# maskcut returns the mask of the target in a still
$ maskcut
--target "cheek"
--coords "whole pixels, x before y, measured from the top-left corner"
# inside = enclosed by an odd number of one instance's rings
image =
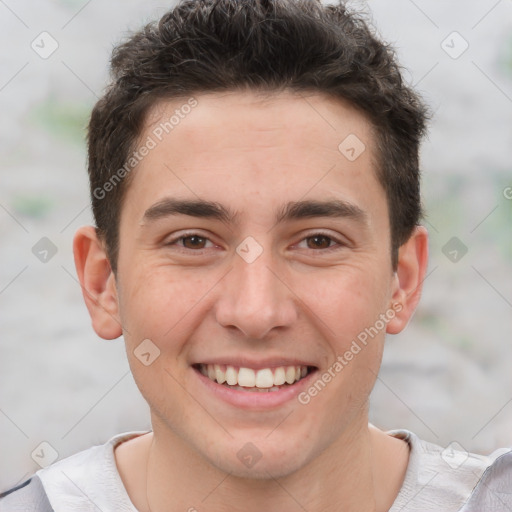
[[[386,294],[371,286],[371,278],[361,276],[355,281],[348,279],[337,290],[320,294],[316,303],[312,303],[314,312],[320,320],[316,322],[317,327],[327,344],[329,354],[325,366],[318,376],[318,380],[328,381],[325,387],[330,391],[323,393],[324,386],[321,382],[313,383],[311,388],[306,391],[305,401],[311,400],[318,414],[328,411],[332,418],[343,423],[353,414],[357,414],[366,407],[367,400],[378,374],[383,352],[386,324],[380,317],[386,312]]]
[[[133,344],[140,339],[149,338],[160,344],[173,345],[173,340],[177,340],[187,324],[190,329],[190,321],[196,317],[206,293],[215,284],[216,276],[203,276],[197,271],[178,270],[162,266],[146,266],[142,265],[133,267],[137,270],[125,281],[130,285],[123,289],[120,301],[121,318],[126,332],[125,337],[128,343]]]
[[[301,286],[302,291],[297,294],[303,298],[321,323],[327,328],[328,338],[335,339],[334,343],[342,348],[363,330],[374,325],[380,314],[384,312],[389,303],[389,279],[372,272],[368,267],[363,268],[346,266],[323,276],[312,283],[309,279],[302,279]]]
[[[375,381],[380,365],[383,350],[386,324],[380,317],[387,310],[388,292],[385,279],[377,278],[373,273],[350,272],[345,268],[341,277],[332,276],[331,280],[318,287],[318,291],[309,303],[316,319],[316,326],[327,343],[329,353],[325,372],[330,374],[324,376],[330,383],[331,393],[322,394],[315,406],[321,409],[346,411],[348,409],[360,410],[364,406]],[[323,389],[320,383],[316,388]]]
[[[163,417],[180,408],[179,397],[183,391],[179,383],[184,382],[184,368],[175,362],[184,348],[191,332],[196,328],[197,317],[205,314],[201,307],[205,302],[201,300],[210,286],[208,280],[196,275],[192,276],[183,271],[161,266],[145,266],[141,264],[131,267],[135,270],[129,275],[125,274],[125,283],[120,298],[120,308],[128,361],[135,381],[142,395],[155,411]]]

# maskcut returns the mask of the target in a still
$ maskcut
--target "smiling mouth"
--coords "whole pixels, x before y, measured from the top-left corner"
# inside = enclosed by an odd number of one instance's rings
[[[194,364],[194,368],[212,381],[231,389],[252,392],[275,392],[286,387],[292,386],[317,369],[313,366],[298,365],[292,366],[281,366],[273,368],[262,368],[257,370],[250,368],[227,365],[209,364]]]

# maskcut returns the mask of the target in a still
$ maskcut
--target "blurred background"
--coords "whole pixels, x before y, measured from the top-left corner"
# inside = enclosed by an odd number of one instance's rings
[[[174,3],[152,0],[0,0],[0,364],[0,490],[16,485],[42,465],[102,442],[119,432],[150,429],[149,412],[130,375],[122,339],[106,342],[94,335],[78,284],[72,256],[72,236],[79,226],[92,223],[85,163],[85,128],[90,110],[107,83],[109,55],[114,44],[130,31],[166,12]],[[372,396],[371,421],[382,429],[406,428],[443,447],[457,441],[460,449],[485,453],[512,443],[512,1],[503,0],[431,2],[426,0],[392,0],[385,2],[353,2],[349,5],[368,12],[381,35],[397,49],[406,80],[421,91],[435,114],[422,152],[423,192],[430,238],[430,263],[423,299],[406,332],[388,338],[383,365]]]

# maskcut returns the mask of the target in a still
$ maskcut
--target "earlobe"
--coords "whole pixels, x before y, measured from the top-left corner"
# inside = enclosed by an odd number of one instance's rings
[[[396,334],[402,331],[406,327],[414,312],[419,301],[421,294],[423,282],[425,278],[428,261],[428,231],[422,226],[417,226],[408,240],[399,249],[398,265],[394,276],[393,295],[391,301],[391,306],[395,311],[395,316],[387,325],[386,332],[390,334]]]
[[[96,230],[92,225],[79,228],[74,236],[73,247],[75,264],[85,302],[89,312],[95,332],[104,339],[116,339],[122,334],[122,328],[119,318],[119,313],[117,293],[115,278],[102,243],[97,236]]]

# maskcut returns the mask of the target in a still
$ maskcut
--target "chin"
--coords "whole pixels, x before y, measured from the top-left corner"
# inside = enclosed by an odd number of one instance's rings
[[[266,480],[285,477],[298,471],[308,463],[308,456],[309,450],[306,450],[303,442],[298,441],[297,437],[289,436],[286,443],[284,436],[280,436],[273,440],[260,437],[250,442],[251,436],[244,436],[243,439],[238,438],[231,439],[228,446],[224,445],[224,449],[217,450],[213,453],[204,454],[212,465],[236,478],[256,480]]]
[[[236,457],[229,460],[225,458],[221,461],[217,460],[215,465],[219,469],[233,477],[241,479],[251,480],[266,481],[286,477],[300,470],[306,463],[306,461],[298,460],[296,456],[288,455],[282,456],[272,456],[267,454],[267,456],[262,458],[251,467],[244,467]]]

